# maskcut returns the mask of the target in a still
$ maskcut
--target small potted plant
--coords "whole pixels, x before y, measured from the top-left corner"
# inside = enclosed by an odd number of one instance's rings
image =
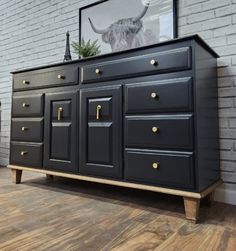
[[[90,41],[92,40],[88,40],[86,43],[83,37],[81,40],[81,43],[72,42],[72,46],[76,54],[78,54],[81,58],[85,58],[95,56],[100,54],[101,53],[100,49],[100,45],[98,44],[98,40],[96,40],[93,42]]]

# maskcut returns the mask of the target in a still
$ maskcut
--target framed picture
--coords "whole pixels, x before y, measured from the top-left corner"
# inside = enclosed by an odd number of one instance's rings
[[[97,44],[100,45],[101,54],[126,50],[158,43],[172,39],[177,37],[177,0],[103,0],[84,7],[80,9],[79,14],[80,19],[79,22],[79,42],[82,39],[93,42],[97,40]]]

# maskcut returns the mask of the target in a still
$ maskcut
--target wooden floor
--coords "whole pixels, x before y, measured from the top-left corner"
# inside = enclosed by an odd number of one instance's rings
[[[101,250],[140,251],[160,250],[169,251],[197,251],[218,250],[222,251],[229,250],[236,251],[236,206],[231,206],[215,202],[211,208],[202,206],[200,212],[201,222],[195,225],[185,221],[183,203],[181,197],[168,196],[147,192],[89,183],[56,177],[53,181],[47,180],[44,175],[26,172],[23,173],[22,185],[15,185],[11,183],[10,170],[5,168],[0,168],[0,251],[12,251],[37,250],[58,251],[62,250],[95,251]]]

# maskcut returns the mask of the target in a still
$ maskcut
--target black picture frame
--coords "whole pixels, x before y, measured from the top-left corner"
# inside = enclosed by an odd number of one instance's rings
[[[87,5],[84,6],[79,9],[79,44],[81,44],[81,40],[83,36],[82,35],[82,19],[83,11],[85,11],[87,9],[92,8],[96,6],[104,3],[110,1],[114,1],[112,0],[101,0],[96,2],[95,2],[91,4]],[[173,4],[173,25],[172,23],[173,29],[173,38],[170,39],[173,39],[178,38],[178,0],[171,0]],[[105,54],[107,53],[103,53],[101,54]],[[109,53],[111,52],[106,52]],[[125,0],[127,1],[129,0]],[[140,47],[142,47],[141,45]],[[145,47],[144,45],[143,47]]]

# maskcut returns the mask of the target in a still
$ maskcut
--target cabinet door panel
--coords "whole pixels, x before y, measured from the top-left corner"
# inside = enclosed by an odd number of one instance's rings
[[[102,123],[104,124],[98,123],[88,123],[88,162],[91,163],[97,163],[101,164],[110,165],[112,166],[112,149],[110,145],[110,140],[112,137],[112,122],[107,122],[109,123]],[[102,143],[102,148],[101,146]]]
[[[76,116],[77,112],[76,105],[76,93],[61,93],[59,94],[47,94],[46,97],[45,127],[45,137],[44,160],[44,164],[45,168],[49,169],[53,169],[65,171],[76,172],[77,170],[77,146],[77,139]]]
[[[54,159],[70,161],[70,149],[71,129],[71,124],[70,122],[68,123],[52,123],[52,129],[51,127],[52,132],[51,141],[52,141],[51,146],[51,158]]]
[[[122,140],[121,133],[122,104],[121,93],[121,86],[114,86],[112,87],[90,88],[92,89],[81,90],[81,100],[80,137],[80,164],[79,171],[83,174],[85,174],[118,178],[122,176],[121,163],[122,146],[121,144]]]

